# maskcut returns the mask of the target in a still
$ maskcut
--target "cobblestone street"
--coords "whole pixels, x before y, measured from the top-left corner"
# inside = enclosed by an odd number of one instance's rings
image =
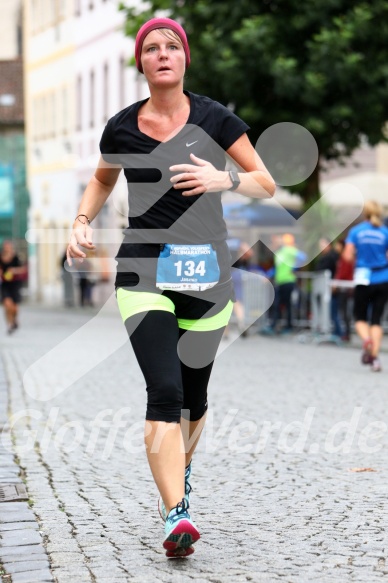
[[[3,322],[0,329],[4,376],[0,389],[0,404],[7,403],[13,427],[3,430],[0,459],[6,460],[0,472],[3,484],[22,480],[27,488],[28,502],[0,502],[0,582],[5,583],[32,583],[44,580],[59,583],[107,582],[169,583],[312,582],[376,582],[388,577],[387,430],[388,353],[382,353],[383,372],[375,374],[361,364],[356,339],[350,348],[299,342],[295,336],[265,338],[254,333],[229,345],[224,341],[211,378],[208,422],[193,462],[191,510],[202,535],[191,558],[169,562],[162,547],[163,526],[157,511],[157,492],[146,461],[142,437],[146,398],[144,383],[117,310],[111,306],[103,312],[41,308],[22,306],[20,328],[13,336],[6,336]],[[20,463],[21,473],[18,478],[14,462]]]

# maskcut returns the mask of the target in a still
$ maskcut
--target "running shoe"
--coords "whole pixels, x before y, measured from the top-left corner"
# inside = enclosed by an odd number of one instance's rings
[[[382,369],[381,363],[379,359],[374,357],[371,363],[371,371],[374,372],[380,372]]]
[[[200,534],[196,526],[191,519],[188,512],[189,504],[186,498],[182,498],[182,501],[178,503],[176,507],[172,508],[167,517],[165,525],[165,538],[163,542],[163,546],[167,551],[166,556],[173,558],[184,557],[190,555],[194,550],[191,546],[200,539]]]
[[[361,362],[366,365],[368,364],[372,364],[373,358],[371,354],[372,346],[372,341],[369,339],[363,342],[363,346],[362,347],[363,351],[361,357]]]
[[[188,503],[189,503],[190,494],[192,490],[192,488],[189,482],[189,480],[191,473],[191,461],[190,463],[185,469],[185,497]],[[165,522],[167,518],[167,511],[164,503],[161,496],[159,496],[158,505],[158,510],[163,522]]]

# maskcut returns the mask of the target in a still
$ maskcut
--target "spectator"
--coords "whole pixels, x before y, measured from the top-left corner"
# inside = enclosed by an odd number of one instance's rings
[[[286,325],[283,331],[288,332],[292,331],[293,326],[292,319],[292,294],[295,289],[297,277],[295,272],[307,256],[295,246],[295,237],[291,234],[284,234],[282,238],[282,244],[275,254],[274,272],[275,296],[273,314],[273,318],[271,327],[272,331],[276,331],[278,322],[281,316],[282,307],[284,307],[286,318]]]
[[[4,241],[0,253],[0,266],[1,288],[1,294],[7,327],[8,334],[12,334],[19,326],[18,317],[18,306],[21,301],[20,289],[22,280],[26,274],[26,267],[22,265],[19,257],[16,253],[12,241]]]
[[[85,258],[82,264],[78,265],[79,273],[79,281],[80,303],[81,307],[89,306],[93,306],[92,294],[94,283],[94,276],[91,272],[91,265],[89,260]]]

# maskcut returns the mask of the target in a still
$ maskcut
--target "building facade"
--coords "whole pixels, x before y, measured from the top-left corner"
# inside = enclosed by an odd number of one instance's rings
[[[49,303],[58,303],[61,295],[60,260],[63,255],[73,221],[84,189],[91,177],[99,157],[99,141],[107,120],[121,109],[146,95],[144,84],[133,67],[127,65],[133,53],[135,43],[124,35],[124,14],[118,10],[119,1],[114,0],[24,0],[24,33],[26,128],[28,181],[31,200],[29,219],[30,263],[30,295]],[[126,221],[125,183],[119,181],[112,194],[93,226],[98,247],[105,248],[112,238],[117,238]]]
[[[0,21],[0,33],[1,37],[0,50],[0,243],[6,239],[12,239],[16,245],[19,253],[26,259],[27,253],[25,235],[27,224],[28,192],[26,186],[25,149],[24,118],[23,77],[23,69],[21,35],[21,23],[22,5],[21,1],[8,2],[7,0],[0,0],[0,8],[2,17]]]
[[[0,206],[0,243],[6,239],[12,239],[16,244],[19,250],[26,256],[25,234],[27,226],[28,195],[26,185],[25,150],[23,95],[23,64],[21,58],[6,60],[0,60]]]

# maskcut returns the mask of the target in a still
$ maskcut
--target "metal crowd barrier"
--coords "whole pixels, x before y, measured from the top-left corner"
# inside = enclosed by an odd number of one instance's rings
[[[293,325],[296,331],[310,333],[323,341],[333,339],[332,332],[331,310],[330,306],[333,288],[342,289],[352,289],[355,285],[353,281],[331,279],[330,271],[316,272],[309,272],[299,271],[297,275],[296,286],[291,299],[292,307]],[[254,331],[260,332],[269,327],[271,322],[273,308],[271,304],[273,289],[264,277],[252,277],[252,273],[242,271],[241,275],[242,279],[243,301],[246,323],[252,323]],[[383,318],[383,328],[388,333],[388,305]],[[280,326],[284,323],[280,320]]]

